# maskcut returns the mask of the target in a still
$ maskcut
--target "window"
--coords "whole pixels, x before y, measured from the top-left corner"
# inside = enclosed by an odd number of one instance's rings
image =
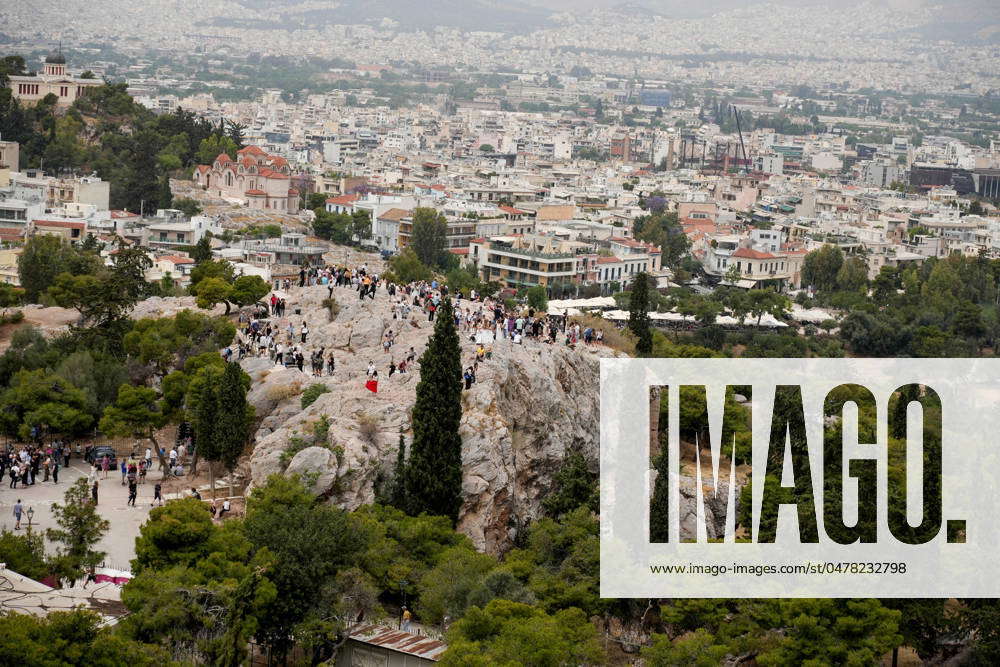
[[[71,238],[72,238],[76,239],[80,237],[80,229],[72,229],[71,232]]]
[[[177,240],[180,244],[185,242],[185,234],[183,233],[178,233],[177,236]]]
[[[159,241],[162,242],[167,242],[167,233],[161,231],[159,234]]]

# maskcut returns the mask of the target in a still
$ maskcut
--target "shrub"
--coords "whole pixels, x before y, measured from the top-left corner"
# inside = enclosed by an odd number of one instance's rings
[[[321,305],[326,308],[328,312],[328,318],[331,323],[336,318],[339,313],[341,308],[337,300],[331,297],[323,300]]]
[[[315,383],[311,385],[302,393],[300,405],[302,409],[306,409],[319,398],[319,396],[330,391],[330,390],[325,384],[319,383]]]
[[[312,433],[306,438],[296,436],[289,438],[289,446],[280,454],[279,461],[283,471],[287,468],[291,461],[298,452],[310,447],[322,447],[332,450],[337,456],[339,466],[341,462],[343,453],[342,449],[337,453],[337,448],[331,447],[328,441],[330,423],[328,418],[324,415],[316,422],[312,424]]]
[[[614,322],[590,315],[581,315],[571,319],[580,323],[581,327],[581,331],[588,327],[602,331],[604,335],[603,340],[603,344],[616,350],[624,352],[628,354],[634,354],[635,346],[634,339],[628,335],[626,331],[618,328]],[[560,344],[563,340],[557,340]]]
[[[300,394],[302,391],[301,383],[296,382],[285,385],[279,385],[272,387],[268,390],[267,396],[271,401],[278,402],[288,399]]]
[[[0,325],[19,323],[24,320],[24,313],[20,310],[14,310],[16,311],[6,312],[0,315]]]
[[[379,429],[378,419],[374,416],[364,412],[357,414],[357,421],[360,435],[362,440],[373,446],[377,444],[377,440]]]

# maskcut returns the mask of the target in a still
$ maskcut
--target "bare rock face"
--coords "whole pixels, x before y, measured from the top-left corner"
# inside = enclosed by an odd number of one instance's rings
[[[375,299],[361,302],[353,289],[336,288],[332,291],[340,310],[333,319],[322,302],[329,296],[326,286],[292,288],[286,318],[277,321],[283,331],[290,320],[297,333],[304,318],[311,332],[306,344],[307,371],[268,370],[260,359],[243,360],[244,368],[255,380],[248,398],[263,418],[250,461],[251,487],[262,485],[270,474],[285,472],[315,479],[312,491],[349,510],[374,501],[378,484],[392,475],[401,432],[410,447],[411,413],[420,369],[388,377],[388,365],[405,357],[412,346],[418,360],[434,327],[418,309],[405,321],[393,319],[388,294],[381,288]],[[578,448],[591,460],[597,459],[599,438],[599,358],[615,354],[608,347],[574,348],[529,341],[517,346],[503,339],[492,345],[492,358],[478,364],[477,383],[463,394],[463,504],[458,527],[481,549],[496,552],[509,546],[518,528],[535,517],[568,448]],[[296,438],[311,439],[314,425],[324,416],[330,421],[328,440],[298,452],[286,470],[282,470],[281,454]],[[337,366],[332,376],[309,377],[308,354],[319,346],[334,354]],[[300,409],[300,392],[313,383],[323,383],[329,390],[304,410]],[[463,367],[472,365],[476,349],[469,332],[461,332]],[[366,370],[371,360],[379,373],[378,394],[365,390]],[[396,342],[387,355],[380,345],[386,331],[396,334]],[[472,305],[464,301],[457,306],[463,309]]]
[[[724,537],[727,519],[727,507],[729,491],[729,484],[721,481],[717,494],[712,483],[703,478],[702,483],[703,510],[707,539],[720,539]],[[679,502],[679,535],[682,540],[697,539],[697,479],[691,476],[681,475],[678,480]],[[734,507],[738,510],[741,493],[745,485],[737,483],[734,496],[735,500]],[[657,471],[651,470],[650,496],[657,477]]]
[[[339,465],[334,452],[325,447],[313,446],[302,450],[295,455],[290,462],[285,473],[291,475],[298,475],[319,495],[328,495],[333,488],[338,478]]]

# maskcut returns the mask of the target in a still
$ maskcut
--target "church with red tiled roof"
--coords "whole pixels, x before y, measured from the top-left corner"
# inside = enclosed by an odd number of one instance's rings
[[[257,146],[248,146],[237,152],[235,160],[225,153],[220,154],[211,165],[199,165],[195,170],[194,179],[197,184],[211,194],[225,199],[241,201],[250,208],[267,209],[296,214],[299,209],[299,192],[291,186],[291,174],[289,164],[283,157],[269,155]]]

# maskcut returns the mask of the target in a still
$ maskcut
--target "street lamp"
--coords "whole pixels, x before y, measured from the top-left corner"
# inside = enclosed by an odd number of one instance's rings
[[[32,526],[32,521],[35,511],[34,513],[33,507],[29,507],[26,512],[28,519],[28,528],[29,532]]]

